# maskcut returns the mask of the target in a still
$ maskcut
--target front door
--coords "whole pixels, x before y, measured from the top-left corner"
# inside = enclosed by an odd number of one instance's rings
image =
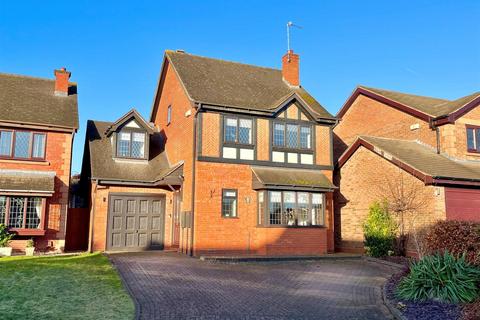
[[[110,194],[109,203],[107,241],[107,250],[112,251],[116,250],[125,251],[133,251],[155,249],[163,249],[164,224],[165,202],[165,195],[143,195],[132,193],[128,194]]]

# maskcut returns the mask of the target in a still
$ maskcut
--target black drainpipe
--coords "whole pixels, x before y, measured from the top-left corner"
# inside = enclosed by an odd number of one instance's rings
[[[201,104],[199,104],[194,116],[193,131],[193,146],[192,169],[192,184],[191,207],[191,224],[190,229],[191,227],[190,244],[190,255],[193,256],[194,234],[194,218],[195,202],[196,180],[196,173],[195,167],[196,169],[197,147],[197,126],[198,114],[201,108]]]

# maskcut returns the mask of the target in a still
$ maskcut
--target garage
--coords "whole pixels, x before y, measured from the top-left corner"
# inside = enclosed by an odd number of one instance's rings
[[[108,222],[107,231],[107,250],[112,251],[134,251],[163,249],[165,210],[165,195],[148,195],[132,193],[120,194],[109,194]]]
[[[448,186],[445,190],[446,211],[447,219],[449,220],[472,221],[480,221],[480,189],[468,188],[448,188]]]

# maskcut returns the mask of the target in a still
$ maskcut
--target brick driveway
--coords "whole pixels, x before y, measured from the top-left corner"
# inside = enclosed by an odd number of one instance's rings
[[[328,260],[309,262],[219,264],[206,262],[173,253],[157,252],[115,254],[110,257],[120,272],[137,305],[137,314],[140,319],[375,319],[392,319],[382,301],[380,288],[385,278],[394,271],[390,268],[361,260]]]

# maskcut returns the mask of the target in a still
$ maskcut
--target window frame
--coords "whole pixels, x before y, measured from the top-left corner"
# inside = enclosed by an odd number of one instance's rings
[[[221,216],[222,218],[231,219],[237,219],[239,218],[238,207],[238,197],[239,199],[238,193],[238,189],[224,188],[222,188],[221,208]],[[224,210],[223,204],[224,198],[233,199],[235,199],[235,216],[229,216],[225,215]],[[235,192],[235,197],[227,196],[226,195],[227,192]]]
[[[149,155],[148,153],[149,147],[149,138],[148,132],[139,128],[130,128],[122,127],[117,133],[116,131],[115,152],[115,157],[120,159],[139,160],[144,160],[148,159]],[[142,157],[133,157],[132,155],[132,151],[133,133],[143,133],[144,135],[144,156]],[[119,147],[120,139],[119,135],[122,133],[129,133],[130,135],[129,155],[127,156],[123,156],[119,154]]]
[[[6,197],[5,214],[3,221],[0,221],[0,224],[4,224],[8,229],[9,231],[14,232],[21,236],[25,235],[26,236],[41,236],[45,234],[45,218],[46,214],[47,200],[45,197],[40,196],[26,195],[28,196],[20,195],[6,195],[4,194],[0,197]],[[30,198],[39,198],[41,202],[41,215],[39,224],[37,228],[27,228],[27,216],[28,202]],[[19,198],[23,198],[23,207],[22,226],[19,228],[13,228],[9,227],[9,223],[11,210],[11,197]]]
[[[272,151],[280,151],[287,152],[291,151],[305,153],[315,153],[314,140],[314,125],[310,123],[302,121],[291,120],[276,119],[272,121],[271,133],[271,143]],[[297,147],[287,147],[287,127],[293,125],[297,126]],[[306,127],[310,129],[310,147],[305,148],[301,147],[301,127]],[[276,146],[274,136],[275,128],[275,124],[279,124],[283,125],[283,146],[277,145]]]
[[[478,141],[477,137],[480,136],[480,126],[470,125],[467,124],[466,127],[466,140],[467,152],[472,153],[480,153],[480,141]],[[473,131],[473,136],[475,149],[473,149],[469,148],[468,143],[468,131],[471,130]],[[478,131],[479,133],[476,132]]]
[[[288,190],[266,189],[257,192],[257,227],[264,228],[327,228],[326,219],[326,192],[316,192],[297,190]],[[270,224],[270,192],[277,192],[281,193],[280,210],[282,216],[284,212],[284,192],[295,192],[295,216],[297,220],[297,224],[293,225],[283,224]],[[307,225],[298,225],[298,205],[299,193],[308,193],[308,203],[307,207],[308,211],[307,221],[311,224]],[[312,224],[313,194],[319,194],[322,198],[322,217],[323,225],[317,224]],[[260,205],[260,193],[263,193],[263,206]],[[262,212],[263,216],[259,216]],[[279,220],[283,220],[281,216]],[[259,222],[263,220],[263,224]]]
[[[46,157],[47,146],[48,140],[48,133],[46,132],[30,130],[18,129],[14,129],[0,128],[0,136],[2,132],[11,132],[12,135],[10,143],[10,155],[0,155],[0,159],[10,160],[29,161],[45,161]],[[17,132],[25,132],[29,134],[28,143],[29,143],[28,148],[28,157],[20,157],[16,156],[15,151],[16,136]],[[33,157],[33,151],[34,139],[35,135],[40,135],[44,136],[43,157]]]
[[[255,124],[254,118],[241,116],[223,115],[222,136],[224,146],[241,147],[253,148],[255,145]],[[250,132],[251,130],[251,143],[243,143],[239,142],[239,136],[240,120],[246,120],[250,121],[251,125]],[[226,133],[227,119],[234,119],[236,122],[235,141],[226,141]]]
[[[172,105],[169,105],[167,108],[167,120],[166,124],[167,126],[171,123],[172,119]]]

